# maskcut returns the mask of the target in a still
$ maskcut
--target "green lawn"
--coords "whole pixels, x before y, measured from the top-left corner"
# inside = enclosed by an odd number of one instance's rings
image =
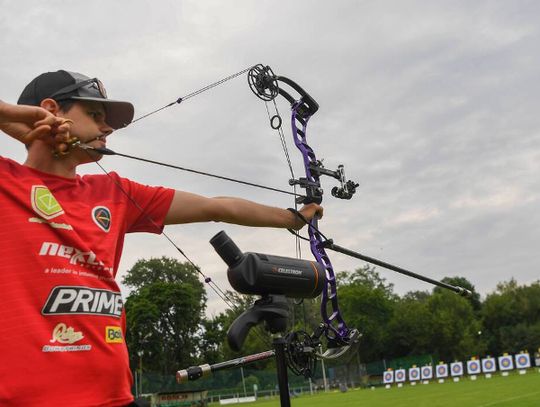
[[[398,406],[409,407],[472,407],[505,407],[540,406],[540,374],[537,369],[530,369],[525,376],[514,372],[507,377],[503,377],[496,374],[489,380],[480,375],[475,382],[466,377],[457,383],[448,380],[442,384],[433,381],[427,385],[419,384],[415,386],[406,385],[400,389],[394,386],[390,389],[379,387],[374,390],[368,389],[349,390],[345,393],[335,392],[323,393],[312,396],[307,395],[291,399],[291,407],[336,407],[359,406],[393,407]],[[268,407],[279,406],[279,399],[261,400],[256,403],[244,404],[245,405]]]

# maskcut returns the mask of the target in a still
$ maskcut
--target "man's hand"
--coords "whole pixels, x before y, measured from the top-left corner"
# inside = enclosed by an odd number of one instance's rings
[[[299,212],[308,222],[315,217],[318,219],[321,219],[323,215],[323,208],[319,205],[314,203],[310,203],[302,207]],[[295,224],[293,228],[295,230],[299,230],[305,226],[306,224],[303,219],[299,216],[295,214]]]
[[[61,152],[66,151],[69,147],[70,135],[69,133],[71,121],[54,115],[41,107],[35,106],[13,105],[0,101],[0,130],[27,145],[31,144],[34,140],[39,139],[43,140],[52,146],[57,151]]]

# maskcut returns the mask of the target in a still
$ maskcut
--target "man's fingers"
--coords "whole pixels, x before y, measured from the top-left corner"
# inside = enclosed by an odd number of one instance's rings
[[[47,125],[52,127],[57,123],[59,118],[56,117],[51,115],[44,118],[42,118],[33,123],[33,126],[37,128],[38,127],[43,125]]]
[[[43,138],[49,136],[51,131],[51,127],[48,125],[42,125],[40,126],[35,128],[30,131],[23,136],[22,135],[21,141],[26,145],[30,144],[34,140],[39,138]]]

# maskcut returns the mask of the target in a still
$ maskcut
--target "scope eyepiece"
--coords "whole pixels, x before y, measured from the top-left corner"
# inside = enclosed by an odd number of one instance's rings
[[[230,268],[240,262],[243,256],[243,254],[234,242],[229,237],[225,232],[226,231],[221,231],[213,237],[210,241],[210,243],[214,248],[218,254]]]

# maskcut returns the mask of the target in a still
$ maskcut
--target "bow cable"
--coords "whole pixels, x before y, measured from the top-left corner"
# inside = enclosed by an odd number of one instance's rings
[[[253,68],[253,65],[243,70],[203,87],[184,96],[179,98],[172,102],[155,110],[141,116],[131,121],[131,123],[127,123],[126,126],[139,121],[158,112],[174,105],[179,104],[184,101],[188,99],[222,84],[243,74],[247,72]]]

